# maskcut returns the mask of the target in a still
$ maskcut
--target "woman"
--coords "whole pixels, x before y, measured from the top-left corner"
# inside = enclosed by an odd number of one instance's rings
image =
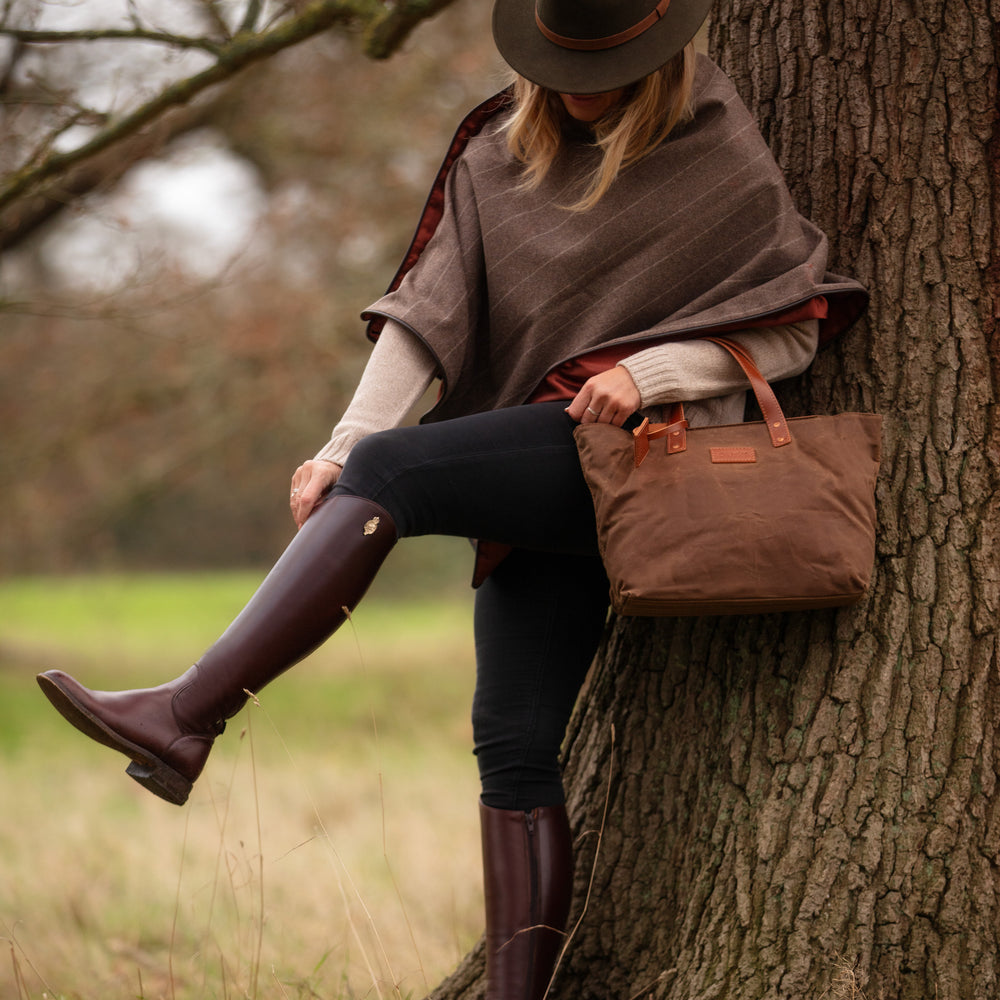
[[[825,274],[826,238],[797,214],[768,151],[727,79],[690,45],[711,0],[569,0],[496,0],[494,40],[518,77],[511,90],[482,105],[460,126],[404,264],[387,294],[366,311],[376,346],[354,399],[327,445],[292,476],[291,509],[300,531],[239,617],[191,669],[166,685],[132,692],[92,692],[57,670],[38,678],[50,700],[79,730],[132,758],[127,773],[167,801],[184,803],[216,737],[247,697],[322,643],[353,609],[398,537],[435,533],[480,539],[475,614],[477,678],[472,720],[480,772],[489,1000],[523,1000],[543,995],[559,949],[570,902],[573,862],[558,756],[566,723],[606,622],[607,583],[597,552],[594,516],[571,434],[577,421],[623,424],[632,413],[682,399],[691,424],[737,422],[743,418],[745,378],[726,353],[698,336],[725,330],[745,345],[767,378],[778,379],[804,371],[814,353],[820,328],[832,333],[852,317],[865,294],[856,283]],[[434,378],[442,380],[439,401],[418,427],[397,426]]]

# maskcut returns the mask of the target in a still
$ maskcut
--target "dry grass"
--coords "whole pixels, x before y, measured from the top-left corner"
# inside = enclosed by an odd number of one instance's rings
[[[4,808],[0,823],[0,933],[7,954],[0,957],[0,998],[203,999],[216,998],[420,997],[454,966],[481,933],[481,908],[476,775],[467,720],[472,670],[468,638],[449,625],[414,633],[411,643],[359,622],[355,634],[345,629],[321,652],[264,693],[229,725],[186,807],[179,810],[154,798],[123,775],[124,760],[43,715],[4,759]],[[421,680],[435,712],[416,700]],[[35,682],[25,671],[13,682],[16,689]]]

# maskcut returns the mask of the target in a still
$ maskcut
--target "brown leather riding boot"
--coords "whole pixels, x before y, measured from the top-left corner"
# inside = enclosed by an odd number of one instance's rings
[[[486,924],[486,957],[487,985],[486,1000],[540,1000],[545,994],[563,943],[572,892],[572,841],[565,807],[541,807],[529,812],[495,809],[479,803],[482,833]]]
[[[376,503],[356,497],[336,494],[313,512],[238,617],[198,662],[177,679],[158,687],[120,692],[90,691],[62,671],[52,670],[39,675],[37,682],[58,711],[84,734],[132,758],[126,772],[146,788],[173,804],[183,805],[203,767],[215,738],[246,701],[247,692],[259,692],[268,682],[318,647],[346,618],[361,599],[396,539],[396,528],[387,512]]]

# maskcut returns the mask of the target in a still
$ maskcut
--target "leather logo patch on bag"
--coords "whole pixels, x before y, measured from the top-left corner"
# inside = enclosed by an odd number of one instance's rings
[[[757,462],[756,449],[752,447],[740,447],[713,447],[709,449],[712,464],[742,464],[753,463]]]

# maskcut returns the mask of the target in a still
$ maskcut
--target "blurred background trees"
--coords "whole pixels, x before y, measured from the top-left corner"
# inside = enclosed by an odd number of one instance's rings
[[[408,33],[398,26],[377,55],[397,51],[389,64],[368,57],[387,7],[339,19],[333,27],[251,64],[85,160],[8,194],[49,156],[70,155],[174,85],[204,72],[214,57],[193,47],[104,38],[59,42],[59,31],[105,29],[175,32],[181,38],[237,36],[214,16],[237,23],[249,10],[202,0],[184,6],[108,2],[60,6],[36,1],[3,5],[0,59],[0,203],[0,573],[104,568],[235,566],[269,563],[291,535],[285,492],[291,471],[320,448],[347,402],[369,350],[358,313],[385,289],[405,248],[449,137],[464,112],[504,84],[489,34],[489,4],[454,4]],[[331,3],[259,11],[251,42]],[[440,5],[424,5],[403,21],[406,31]]]

